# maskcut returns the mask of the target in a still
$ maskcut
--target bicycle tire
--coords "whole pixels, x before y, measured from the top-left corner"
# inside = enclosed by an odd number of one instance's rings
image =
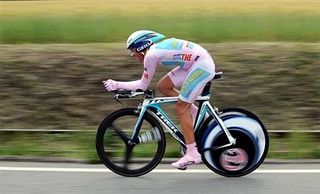
[[[235,150],[239,148],[245,150],[248,154],[249,159],[248,168],[241,170],[237,171],[233,171],[223,170],[220,163],[218,162],[218,158],[213,156],[214,163],[218,166],[215,167],[207,161],[202,153],[204,164],[209,168],[216,173],[223,176],[230,177],[239,177],[244,176],[252,172],[258,168],[263,162],[266,157],[268,151],[269,145],[269,139],[267,131],[261,120],[257,116],[251,112],[244,109],[238,108],[228,108],[220,111],[221,113],[221,117],[225,116],[225,115],[230,113],[235,114],[244,115],[256,121],[260,124],[263,135],[264,133],[265,142],[265,146],[262,155],[259,160],[251,165],[252,159],[249,158],[253,155],[249,153],[254,151],[254,145],[249,146],[250,140],[247,135],[243,134],[241,129],[232,128],[228,128],[231,134],[237,139],[239,146],[232,146],[231,149],[235,148]],[[221,132],[212,144],[212,148],[218,144],[224,145],[227,141],[225,135]],[[218,156],[225,150],[228,148],[213,152],[212,153],[213,155]],[[220,144],[219,141],[226,141]]]
[[[96,150],[99,157],[103,164],[112,171],[117,174],[128,177],[135,177],[143,175],[151,171],[160,163],[165,151],[166,144],[165,135],[159,122],[149,113],[145,112],[139,135],[143,136],[146,131],[154,130],[158,130],[160,138],[156,139],[156,140],[144,143],[140,143],[133,145],[129,145],[128,142],[130,138],[139,114],[135,108],[125,108],[114,112],[105,118],[100,125],[97,131],[96,140]],[[145,155],[142,158],[141,154]]]

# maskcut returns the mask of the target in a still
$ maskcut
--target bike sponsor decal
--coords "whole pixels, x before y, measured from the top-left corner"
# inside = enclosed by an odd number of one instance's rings
[[[165,101],[163,100],[150,100],[148,104],[156,103],[163,102]]]
[[[162,115],[160,111],[157,111],[156,114],[172,131],[173,129],[174,134],[175,133],[181,132],[166,118],[166,117]]]

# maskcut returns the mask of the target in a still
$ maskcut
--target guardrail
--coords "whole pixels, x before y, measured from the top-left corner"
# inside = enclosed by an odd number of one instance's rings
[[[96,130],[83,130],[77,129],[79,130],[75,129],[0,129],[0,133],[1,131],[6,132],[96,132]]]
[[[1,131],[6,132],[96,132],[96,129],[92,130],[88,130],[72,129],[0,129],[0,133]],[[268,130],[268,133],[320,133],[320,130]],[[166,129],[165,132],[167,132]]]

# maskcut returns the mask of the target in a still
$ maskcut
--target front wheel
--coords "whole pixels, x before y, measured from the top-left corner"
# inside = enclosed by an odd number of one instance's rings
[[[162,127],[147,111],[144,115],[138,138],[139,142],[135,144],[130,143],[134,128],[137,122],[139,114],[135,108],[125,108],[117,111],[111,114],[103,120],[98,129],[96,139],[96,149],[100,159],[104,164],[107,167],[112,171],[123,176],[133,177],[140,176],[149,172],[155,168],[160,163],[165,151],[165,136]]]

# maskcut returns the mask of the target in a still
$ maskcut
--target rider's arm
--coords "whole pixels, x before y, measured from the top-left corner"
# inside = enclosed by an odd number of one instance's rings
[[[117,82],[117,88],[120,89],[131,90],[135,90],[139,89],[146,90],[150,84],[155,72],[158,62],[157,57],[153,55],[146,55],[144,61],[144,71],[142,76],[140,80],[125,82]]]

